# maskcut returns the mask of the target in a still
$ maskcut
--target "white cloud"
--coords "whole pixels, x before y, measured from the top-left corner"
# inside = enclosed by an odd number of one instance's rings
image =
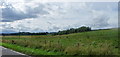
[[[7,30],[5,29],[17,31],[20,29],[21,31],[36,32],[46,32],[46,31],[50,32],[62,30],[74,27],[74,28],[79,27],[83,25],[89,26],[93,28],[100,28],[113,27],[117,27],[117,23],[116,23],[118,19],[117,20],[118,14],[117,16],[117,11],[112,11],[113,7],[111,7],[111,3],[108,2],[106,6],[105,4],[104,7],[109,8],[109,10],[104,10],[104,8],[102,9],[101,10],[102,6],[95,6],[93,5],[97,5],[92,3],[76,2],[60,2],[62,3],[57,2],[53,2],[39,3],[25,3],[25,1],[22,3],[15,3],[11,4],[14,6],[12,6],[17,12],[21,12],[26,13],[37,15],[37,17],[33,18],[32,17],[19,20],[16,20],[12,22],[2,22],[3,30]],[[46,12],[47,12],[49,13],[47,14],[42,14]],[[46,11],[42,13],[41,11]],[[101,3],[103,2],[99,3],[99,4],[103,4]]]
[[[7,0],[5,1],[12,2],[24,2],[22,1],[29,2],[119,2],[119,0]]]

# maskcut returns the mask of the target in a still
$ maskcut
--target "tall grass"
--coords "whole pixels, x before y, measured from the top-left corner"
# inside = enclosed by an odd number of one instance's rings
[[[43,36],[45,35],[40,36],[36,35],[38,36],[34,35],[30,36],[21,36],[20,38],[17,36],[5,36],[2,41],[2,42],[7,43],[13,44],[26,47],[37,49],[41,49],[45,50],[49,52],[50,51],[57,52],[61,52],[65,54],[63,55],[116,55],[120,54],[118,52],[118,30],[114,29],[115,30],[110,29],[112,30],[104,30],[94,31],[88,32],[76,33],[65,35],[58,35],[54,36],[50,35],[47,35]]]

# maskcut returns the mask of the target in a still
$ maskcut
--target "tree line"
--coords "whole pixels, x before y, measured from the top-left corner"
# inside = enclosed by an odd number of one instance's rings
[[[2,36],[7,35],[9,36],[10,35],[46,35],[50,33],[46,32],[42,32],[36,33],[24,32],[19,32],[17,33],[3,33],[0,35],[4,35]]]
[[[89,27],[81,26],[83,27],[75,28],[71,28],[66,30],[55,32],[48,32],[50,33],[46,32],[42,32],[36,33],[24,32],[12,33],[3,33],[0,35],[4,35],[2,36],[7,35],[62,35],[66,34],[77,33],[82,32],[91,31],[91,28]]]
[[[71,28],[67,30],[59,31],[57,33],[53,33],[53,35],[61,35],[66,34],[77,33],[82,32],[91,31],[91,28],[89,27],[81,26],[83,27],[75,28],[77,29]]]

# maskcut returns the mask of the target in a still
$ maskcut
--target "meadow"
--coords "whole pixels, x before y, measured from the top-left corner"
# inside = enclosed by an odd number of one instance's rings
[[[20,37],[18,36],[2,36],[2,42],[4,47],[10,48],[17,51],[30,55],[119,55],[119,48],[118,41],[119,43],[118,36],[118,29],[108,29],[110,30],[105,30],[91,31],[87,32],[75,33],[63,35],[28,35],[30,36],[21,35]]]

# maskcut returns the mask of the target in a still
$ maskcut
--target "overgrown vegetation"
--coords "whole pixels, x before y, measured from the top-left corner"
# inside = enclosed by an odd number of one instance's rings
[[[49,52],[41,49],[37,49],[33,48],[25,47],[17,45],[15,45],[7,43],[2,43],[3,46],[9,48],[13,49],[14,50],[18,51],[31,56],[31,55],[35,56],[33,55],[61,55],[62,53],[55,52],[49,51]]]
[[[118,30],[116,29],[111,29],[109,30],[103,30],[93,31],[80,33],[76,33],[64,35],[54,35],[56,36],[52,35],[34,35],[28,36],[30,35],[26,36],[20,36],[20,38],[17,36],[6,36],[2,37],[2,42],[5,43],[9,43],[9,44],[21,46],[29,48],[38,49],[38,50],[40,49],[44,50],[48,52],[58,52],[63,53],[60,55],[119,55],[118,50],[118,46],[119,48],[118,44],[119,40],[118,42]],[[41,53],[37,53],[37,55],[41,55]],[[31,53],[28,55],[33,55],[33,53]],[[26,50],[25,50],[26,52],[28,51]],[[45,55],[44,53],[43,55]],[[48,55],[50,55],[49,53]]]

